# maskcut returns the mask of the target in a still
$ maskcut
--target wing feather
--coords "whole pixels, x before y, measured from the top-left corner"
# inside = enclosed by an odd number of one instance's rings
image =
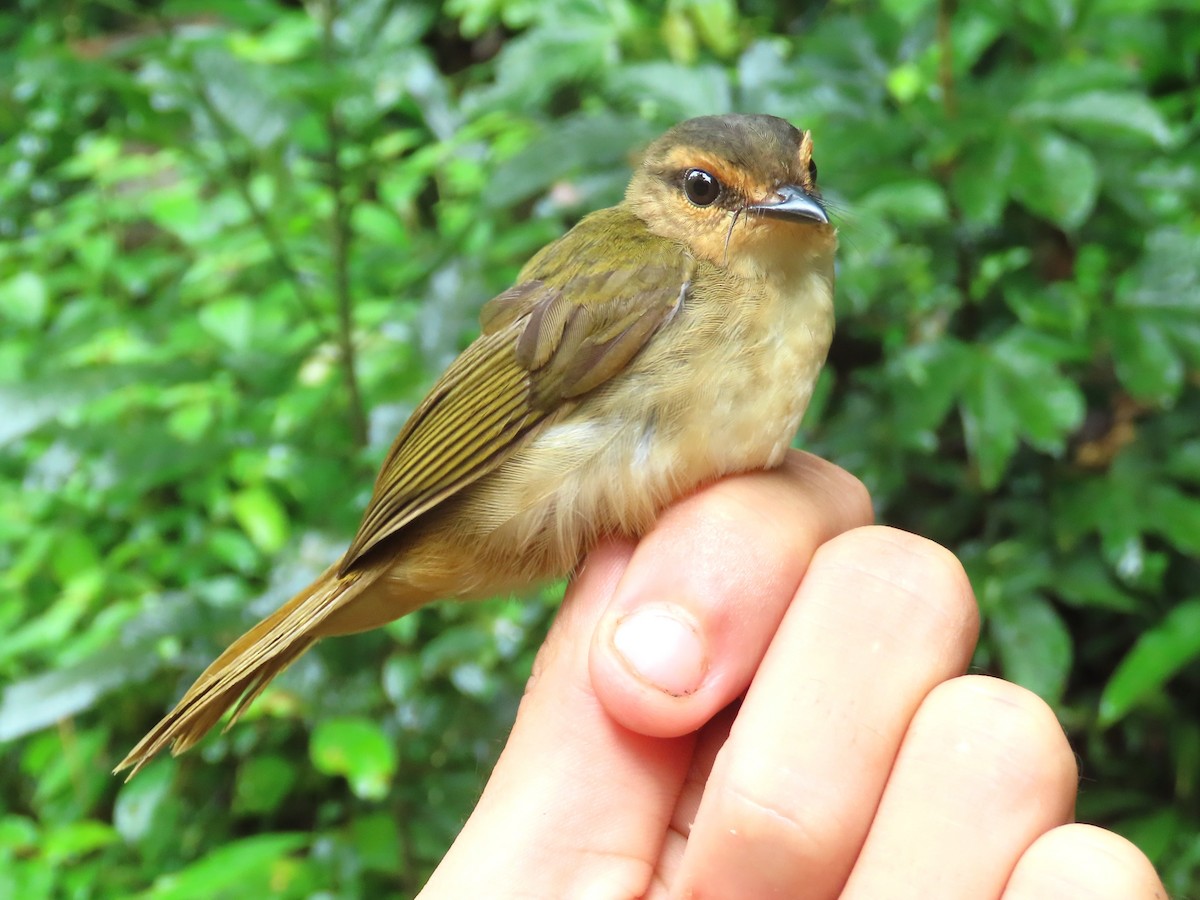
[[[375,545],[397,534],[424,513],[498,467],[547,424],[570,413],[580,397],[618,375],[658,329],[668,322],[685,298],[693,262],[679,246],[649,233],[634,215],[619,207],[589,216],[563,238],[540,253],[522,270],[520,282],[491,301],[480,314],[484,333],[454,361],[406,423],[387,454],[357,534],[339,565],[339,576],[348,573]]]

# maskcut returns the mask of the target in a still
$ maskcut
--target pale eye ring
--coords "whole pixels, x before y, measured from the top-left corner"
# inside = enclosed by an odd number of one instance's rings
[[[697,206],[704,207],[708,206],[715,202],[721,194],[722,186],[719,180],[709,172],[693,167],[685,172],[683,178],[683,186],[685,194],[690,202]]]

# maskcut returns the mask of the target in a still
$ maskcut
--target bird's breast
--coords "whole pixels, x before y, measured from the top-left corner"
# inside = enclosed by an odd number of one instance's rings
[[[763,279],[696,279],[679,312],[646,346],[626,371],[586,397],[570,414],[545,429],[472,492],[469,515],[486,533],[485,543],[498,554],[515,553],[522,561],[523,575],[553,575],[569,569],[598,535],[613,532],[638,535],[648,529],[664,506],[703,483],[729,473],[771,467],[782,460],[809,401],[832,336],[832,279],[828,271],[813,269],[779,284]]]

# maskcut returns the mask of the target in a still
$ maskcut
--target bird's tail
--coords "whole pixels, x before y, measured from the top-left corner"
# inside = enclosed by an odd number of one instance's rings
[[[310,585],[235,641],[201,674],[177,704],[123,759],[113,772],[131,768],[130,779],[157,753],[170,744],[173,756],[184,752],[200,740],[236,702],[236,708],[226,728],[230,727],[273,678],[318,641],[322,622],[355,598],[374,582],[378,573],[370,569],[338,576],[332,567]]]

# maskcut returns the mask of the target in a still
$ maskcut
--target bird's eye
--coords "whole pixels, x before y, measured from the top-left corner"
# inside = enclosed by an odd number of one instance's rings
[[[808,172],[810,183],[815,184],[817,181],[818,171],[817,164],[811,158],[808,167]]]
[[[702,207],[711,205],[719,197],[722,187],[720,182],[711,174],[703,170],[694,168],[686,171],[683,178],[684,191],[688,199],[694,204]]]

